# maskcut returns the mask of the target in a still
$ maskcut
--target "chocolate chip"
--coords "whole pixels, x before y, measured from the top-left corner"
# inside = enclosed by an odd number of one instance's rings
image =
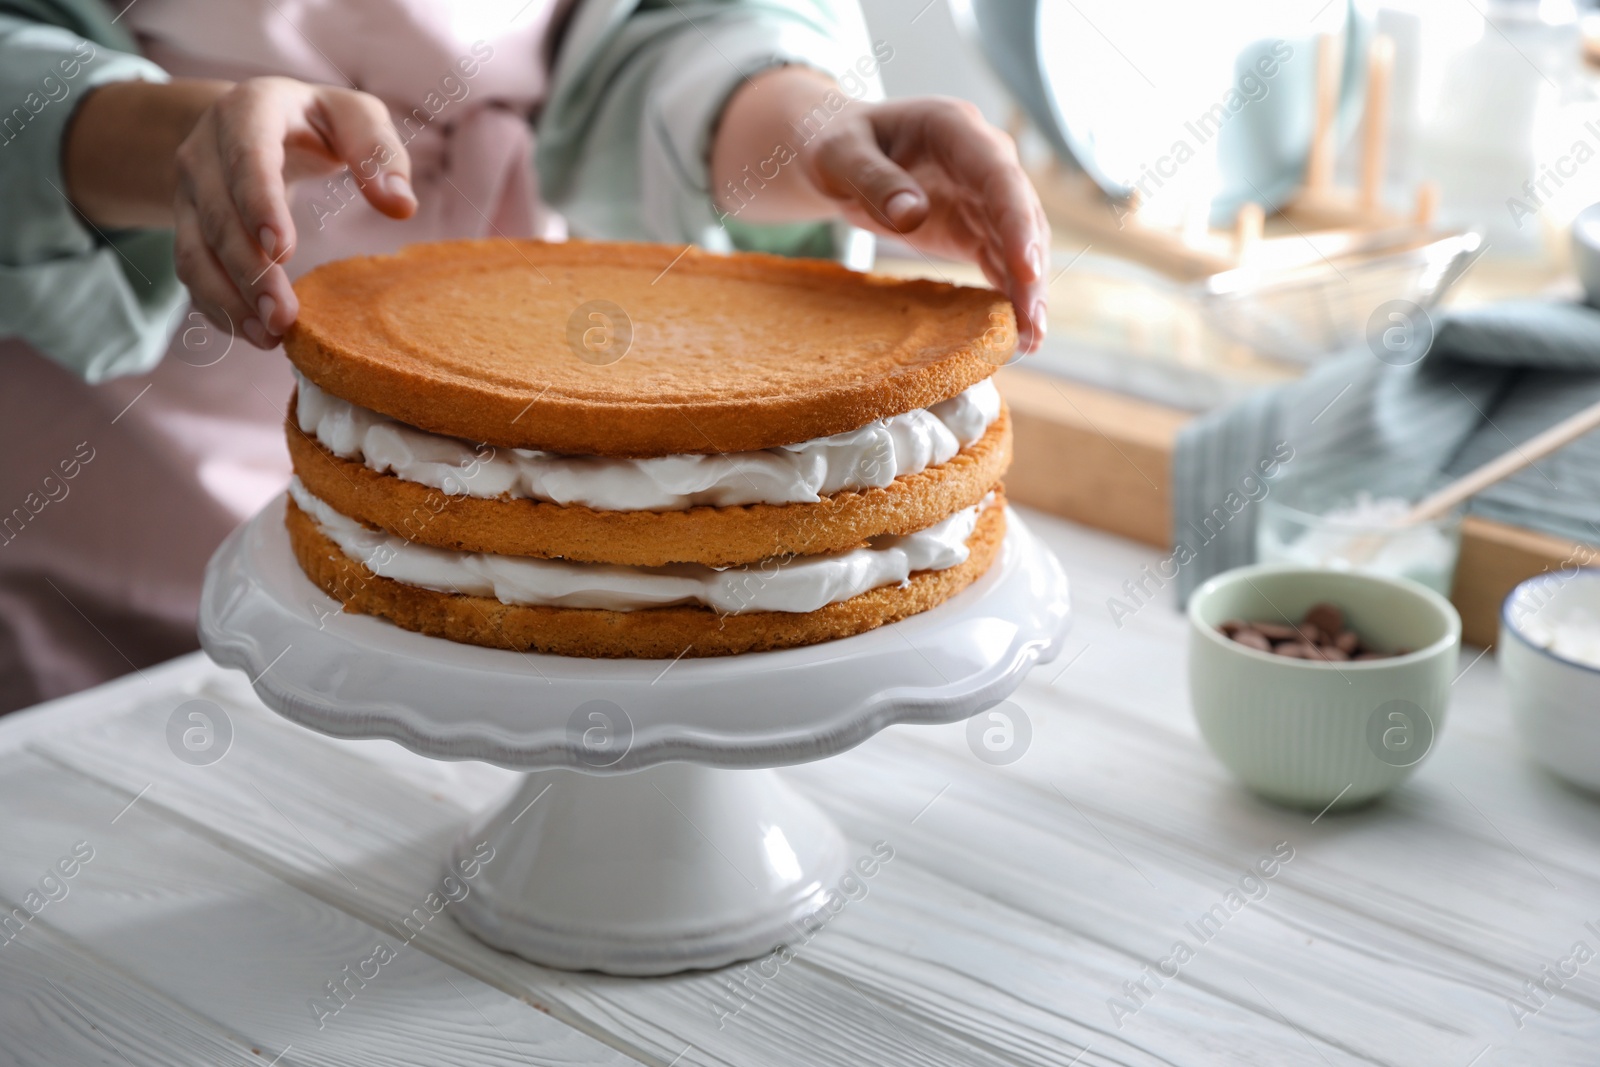
[[[1255,630],[1259,632],[1274,642],[1298,640],[1300,635],[1294,626],[1284,624],[1267,622],[1257,622],[1252,624]]]
[[[1289,658],[1331,663],[1385,659],[1409,653],[1409,649],[1384,652],[1369,648],[1355,630],[1346,629],[1344,612],[1336,605],[1324,602],[1312,606],[1298,626],[1280,622],[1252,622],[1235,619],[1227,619],[1216,628],[1236,642],[1258,650]]]
[[[1304,615],[1305,624],[1310,624],[1327,633],[1336,634],[1344,630],[1345,626],[1343,613],[1339,606],[1324,602],[1313,605]]]
[[[1273,652],[1273,647],[1266,637],[1252,629],[1247,628],[1236,632],[1233,636],[1233,640],[1247,647],[1253,648],[1263,652]]]

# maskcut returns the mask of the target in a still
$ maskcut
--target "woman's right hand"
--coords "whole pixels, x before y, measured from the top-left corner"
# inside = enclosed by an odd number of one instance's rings
[[[355,189],[380,212],[397,220],[411,216],[418,206],[410,183],[410,161],[385,105],[374,96],[350,89],[313,85],[286,78],[266,77],[243,81],[224,92],[207,107],[176,150],[176,187],[173,202],[177,271],[197,307],[221,329],[236,329],[259,348],[273,348],[298,314],[298,305],[284,265],[293,255],[297,237],[288,202],[288,186],[299,179],[329,176],[349,168]]]

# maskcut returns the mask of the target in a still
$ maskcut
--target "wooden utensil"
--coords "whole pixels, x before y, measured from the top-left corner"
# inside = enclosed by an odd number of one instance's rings
[[[1351,565],[1359,567],[1371,562],[1392,535],[1443,515],[1476,494],[1519,471],[1600,426],[1600,402],[1597,402],[1504,454],[1445,486],[1418,503],[1393,527],[1391,534],[1365,534],[1353,540],[1339,555]]]
[[[1478,493],[1528,466],[1600,426],[1600,401],[1533,437],[1528,441],[1441,488],[1418,503],[1391,528],[1394,534],[1441,516]],[[1349,564],[1358,567],[1370,563],[1392,534],[1365,534],[1352,541],[1340,554]]]
[[[1535,462],[1600,426],[1600,402],[1597,402],[1442,488],[1415,505],[1402,522],[1404,526],[1414,525],[1439,516],[1490,486],[1531,465]]]

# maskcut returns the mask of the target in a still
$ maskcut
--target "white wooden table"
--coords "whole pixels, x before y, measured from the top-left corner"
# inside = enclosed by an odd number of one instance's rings
[[[1078,616],[1065,656],[1036,673],[1014,699],[1032,721],[1032,744],[1020,762],[996,768],[971,753],[963,727],[897,727],[846,755],[786,772],[836,818],[862,853],[886,840],[895,854],[851,903],[771,979],[743,969],[637,981],[549,971],[481,946],[441,913],[408,942],[399,920],[425,901],[458,825],[507,785],[508,773],[482,765],[431,763],[385,742],[334,742],[279,720],[256,702],[244,681],[195,655],[0,722],[0,897],[8,911],[32,899],[36,913],[0,944],[0,1065],[652,1064],[933,1064],[1600,1065],[1600,958],[1554,994],[1531,999],[1524,983],[1569,958],[1577,941],[1600,953],[1600,805],[1536,771],[1511,736],[1493,657],[1464,652],[1450,717],[1434,754],[1402,792],[1368,811],[1320,817],[1266,807],[1236,788],[1199,742],[1186,705],[1182,617],[1158,602],[1115,628],[1104,603],[1154,555],[1150,550],[1036,515],[1030,517],[1073,574]],[[179,761],[165,739],[172,710],[200,695],[224,707],[235,735],[225,758],[205,767]],[[1282,842],[1294,852],[1252,901],[1230,912],[1227,892]],[[352,978],[381,942],[395,951],[371,979]],[[1180,939],[1194,950],[1171,979],[1158,970]],[[1189,928],[1221,904],[1203,942]],[[1509,1000],[1526,1002],[1520,1029]]]

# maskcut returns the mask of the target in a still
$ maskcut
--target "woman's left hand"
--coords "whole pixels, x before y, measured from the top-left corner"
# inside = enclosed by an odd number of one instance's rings
[[[926,255],[976,262],[990,283],[1008,295],[1016,311],[1021,351],[1037,351],[1045,332],[1050,228],[1035,190],[1023,170],[1011,137],[987,123],[974,105],[954,98],[926,97],[875,103],[848,101],[834,80],[808,68],[792,66],[762,72],[734,94],[724,109],[711,151],[711,170],[719,208],[746,221],[769,223],[835,215],[877,233],[898,237]],[[791,151],[773,157],[775,139]],[[765,170],[776,158],[784,163],[774,174]],[[750,183],[751,168],[759,168],[760,183]]]
[[[943,98],[915,98],[846,108],[801,154],[801,168],[819,192],[837,203],[844,217],[857,226],[903,239],[925,254],[976,262],[992,285],[1006,293],[1017,310],[1020,346],[1025,353],[1037,350],[1046,330],[1047,251],[1050,247],[1050,228],[1037,194],[1023,170],[1012,138],[987,123],[977,107],[965,101]]]

